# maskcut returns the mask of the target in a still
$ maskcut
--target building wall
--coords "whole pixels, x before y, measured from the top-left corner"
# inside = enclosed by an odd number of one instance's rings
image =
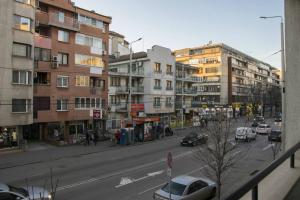
[[[299,0],[286,0],[285,3],[285,53],[286,57],[285,90],[285,96],[284,109],[285,107],[284,117],[285,131],[285,149],[288,149],[295,144],[300,141],[300,132],[299,134],[300,126],[299,122],[300,110],[300,93],[299,89],[300,81],[299,77],[300,75],[300,69],[299,65],[300,61],[300,36],[300,4]]]
[[[2,0],[0,3],[0,47],[1,51],[0,58],[1,61],[0,68],[0,126],[5,126],[26,125],[32,123],[32,109],[29,113],[18,114],[12,113],[12,106],[11,106],[13,98],[20,99],[31,99],[31,104],[32,102],[33,90],[32,85],[12,85],[12,69],[20,69],[24,70],[33,71],[33,59],[29,59],[18,57],[12,56],[12,46],[14,41],[17,42],[32,45],[32,54],[33,52],[33,45],[34,41],[32,32],[18,30],[14,28],[14,14],[29,18],[30,18],[34,24],[35,17],[34,12],[34,6],[24,4],[11,0]]]

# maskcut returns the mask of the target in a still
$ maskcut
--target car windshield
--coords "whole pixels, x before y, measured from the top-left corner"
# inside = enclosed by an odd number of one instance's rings
[[[19,188],[8,185],[10,191],[16,193],[20,194],[25,197],[28,197],[29,195],[28,191],[22,188]]]
[[[183,193],[186,187],[186,185],[181,184],[171,181],[171,194],[175,195],[182,196]],[[169,193],[169,183],[168,183],[161,189],[164,191],[168,193]]]
[[[195,133],[190,133],[186,136],[189,137],[196,137],[198,135]]]

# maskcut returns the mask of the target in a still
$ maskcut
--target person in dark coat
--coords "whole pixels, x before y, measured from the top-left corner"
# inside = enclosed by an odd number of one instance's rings
[[[87,130],[85,132],[86,141],[86,145],[90,146],[89,145],[90,141],[90,136]]]
[[[94,137],[93,138],[95,146],[97,145],[98,137],[98,135],[96,131],[94,131],[93,134]]]

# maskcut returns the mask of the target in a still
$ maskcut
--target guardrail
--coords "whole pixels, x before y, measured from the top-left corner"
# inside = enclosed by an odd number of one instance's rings
[[[299,150],[300,146],[300,142],[299,142],[288,150],[282,155],[277,159],[273,161],[270,165],[256,175],[246,183],[240,187],[235,191],[225,198],[224,200],[238,200],[251,190],[252,190],[252,200],[258,200],[258,184],[267,176],[272,172],[280,165],[288,159],[290,159],[290,167],[293,168],[295,167],[295,152]]]

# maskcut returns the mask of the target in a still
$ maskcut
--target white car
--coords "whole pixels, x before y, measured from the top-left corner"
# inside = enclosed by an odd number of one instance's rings
[[[239,140],[249,141],[248,142],[251,140],[255,140],[256,138],[256,133],[252,128],[248,127],[239,127],[236,129],[235,138],[236,141]]]
[[[178,176],[172,179],[171,182],[171,200],[205,200],[214,198],[216,193],[216,184],[212,181],[208,179],[191,177],[192,176],[181,175],[183,176]],[[169,183],[167,183],[160,189],[156,191],[153,195],[153,199],[158,200],[169,200]]]
[[[259,125],[256,129],[256,133],[259,134],[270,134],[271,133],[271,129],[270,125],[266,124],[259,124]]]
[[[2,183],[0,183],[0,199],[7,200],[51,200],[51,194],[45,189],[41,187],[38,187],[28,186],[28,190],[26,187],[22,187],[22,188],[12,186]]]

